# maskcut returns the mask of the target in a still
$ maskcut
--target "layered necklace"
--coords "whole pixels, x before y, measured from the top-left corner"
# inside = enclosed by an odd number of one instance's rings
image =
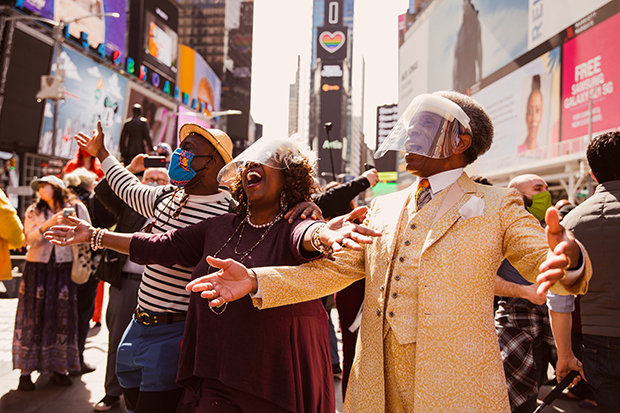
[[[258,247],[258,246],[266,237],[275,224],[283,218],[285,211],[280,212],[273,220],[268,223],[257,225],[251,222],[249,210],[246,218],[242,220],[233,233],[216,253],[211,256],[217,258],[218,254],[231,242],[235,235],[239,232],[239,238],[233,250],[236,255],[241,256],[236,261],[240,263],[254,250]],[[259,240],[251,247],[247,250],[242,252],[238,250],[243,236],[246,223],[257,229],[266,228]],[[220,315],[227,309],[228,301],[218,307],[209,307],[214,314]],[[211,269],[210,263],[206,274],[209,274]],[[222,311],[216,311],[216,308],[221,308],[223,305]]]

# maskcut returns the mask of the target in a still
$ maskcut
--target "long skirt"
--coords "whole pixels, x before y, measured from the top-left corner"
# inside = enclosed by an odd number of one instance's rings
[[[20,287],[13,343],[13,368],[28,374],[36,370],[42,373],[79,371],[80,367],[77,337],[77,286],[71,280],[71,263],[56,264],[53,256],[48,263],[26,262]]]

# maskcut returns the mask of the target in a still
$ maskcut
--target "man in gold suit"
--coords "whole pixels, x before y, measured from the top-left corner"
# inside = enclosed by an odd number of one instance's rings
[[[248,269],[232,260],[209,259],[210,264],[223,270],[193,281],[187,288],[210,300],[210,306],[217,306],[252,292],[255,306],[265,308],[309,300],[329,294],[365,277],[365,298],[359,337],[344,408],[345,412],[510,412],[505,378],[493,321],[493,302],[495,275],[502,260],[507,258],[526,279],[539,283],[539,294],[544,295],[548,289],[560,294],[583,294],[587,289],[591,266],[585,250],[559,224],[557,210],[552,208],[546,213],[547,230],[523,207],[523,200],[517,190],[478,185],[462,170],[491,147],[494,127],[483,107],[469,97],[455,92],[439,92],[417,96],[405,111],[394,129],[378,149],[374,157],[381,157],[388,149],[405,151],[407,170],[419,178],[409,189],[374,199],[364,225],[343,242],[344,249],[329,239],[321,224],[310,227],[317,250],[324,251],[330,243],[337,251],[333,260],[317,260],[302,266]],[[357,210],[343,220],[356,218],[365,211]],[[382,236],[371,240],[379,232]]]

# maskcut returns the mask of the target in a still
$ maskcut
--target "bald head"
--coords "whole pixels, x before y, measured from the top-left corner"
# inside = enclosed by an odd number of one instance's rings
[[[511,180],[507,188],[516,188],[522,195],[526,208],[531,206],[533,201],[532,196],[543,192],[548,191],[548,185],[542,178],[537,175],[531,174],[525,174],[516,177]]]
[[[532,174],[526,174],[515,177],[511,180],[507,188],[513,188],[517,189],[520,193],[527,196],[531,196],[548,190],[548,185],[540,176]]]

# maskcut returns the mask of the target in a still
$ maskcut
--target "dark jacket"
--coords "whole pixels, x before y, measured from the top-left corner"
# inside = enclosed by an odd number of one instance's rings
[[[146,119],[135,115],[132,119],[126,121],[121,132],[120,143],[120,150],[123,162],[127,164],[137,155],[143,153],[148,153],[152,148],[152,143],[148,123]]]
[[[102,179],[95,188],[95,193],[98,199],[111,211],[117,216],[117,224],[115,232],[124,233],[134,233],[140,231],[146,222],[146,218],[137,213],[121,200],[113,191],[110,187],[106,179]],[[121,288],[121,271],[126,262],[128,256],[115,251],[106,249],[103,257],[100,263],[97,273],[98,278],[105,281],[118,288]]]
[[[321,209],[324,217],[327,218],[331,218],[348,213],[350,210],[350,203],[356,196],[370,187],[368,179],[363,176],[358,176],[358,177],[346,183],[330,189],[326,191],[313,196],[313,200],[317,206]]]
[[[597,186],[595,193],[588,199],[574,209],[563,219],[562,224],[566,229],[573,231],[574,235],[585,247],[591,260],[593,272],[587,292],[580,300],[582,329],[583,333],[587,334],[611,337],[620,337],[620,274],[618,270],[620,266],[620,213],[620,179],[603,183]]]

